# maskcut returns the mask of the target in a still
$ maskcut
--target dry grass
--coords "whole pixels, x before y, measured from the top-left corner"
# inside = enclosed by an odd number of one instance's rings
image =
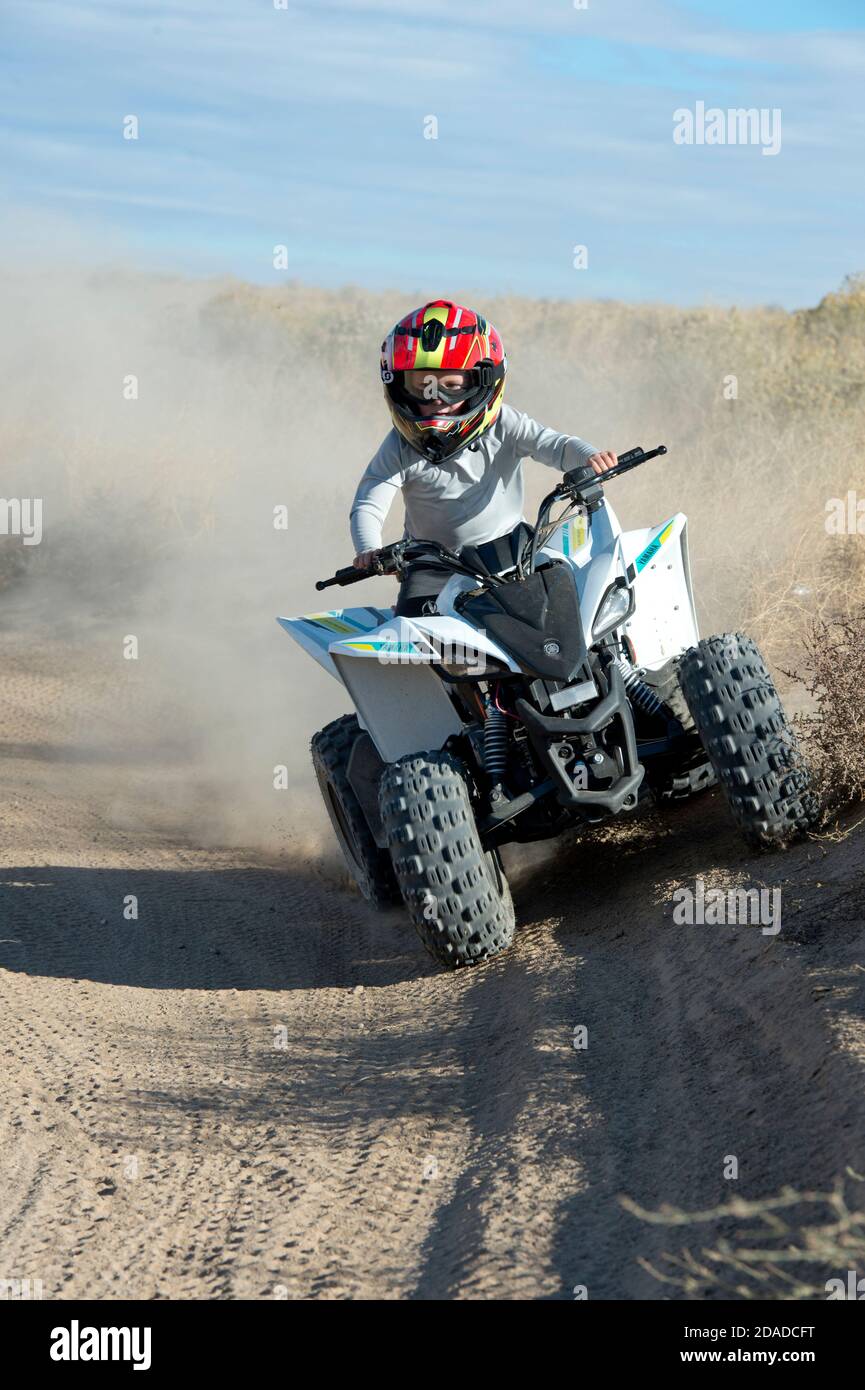
[[[717,1298],[753,1300],[828,1299],[827,1280],[841,1279],[846,1286],[848,1271],[865,1271],[865,1213],[860,1206],[862,1177],[850,1170],[827,1192],[800,1192],[788,1187],[772,1198],[753,1200],[733,1197],[725,1204],[705,1211],[689,1213],[667,1206],[653,1213],[626,1198],[620,1199],[625,1209],[646,1222],[671,1228],[690,1229],[720,1221],[728,1223],[731,1235],[717,1239],[712,1246],[664,1254],[658,1266],[642,1259],[640,1263],[656,1280],[679,1291],[686,1299]]]
[[[795,721],[823,808],[824,823],[831,821],[833,814],[865,798],[865,609],[860,609],[850,615],[832,619],[812,618],[805,625],[800,641],[803,655],[801,669],[786,674],[804,685],[811,702],[811,710],[797,715]]]

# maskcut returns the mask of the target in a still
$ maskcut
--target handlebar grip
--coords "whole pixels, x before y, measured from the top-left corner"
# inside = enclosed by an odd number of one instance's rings
[[[641,445],[636,447],[623,454],[619,455],[616,466],[628,465],[644,459],[644,451]]]
[[[601,480],[605,482],[614,478],[621,474],[657,457],[665,455],[667,451],[666,446],[662,444],[649,451],[645,451],[639,446],[618,457],[617,464],[605,474],[600,475]]]
[[[344,587],[361,581],[371,576],[375,571],[371,569],[362,569],[351,566],[338,570],[330,579],[317,581],[314,588],[318,591],[337,585]]]

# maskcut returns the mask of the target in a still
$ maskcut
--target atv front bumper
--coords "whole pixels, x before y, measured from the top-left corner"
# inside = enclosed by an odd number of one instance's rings
[[[516,701],[516,711],[527,729],[535,754],[554,780],[558,800],[563,805],[611,815],[636,806],[644,769],[638,758],[632,714],[619,670],[611,664],[604,673],[609,688],[590,712],[578,718],[564,715],[543,715],[523,698]],[[614,723],[614,743],[621,751],[623,765],[619,775],[607,787],[595,789],[580,787],[560,753],[573,741],[578,744],[585,737],[594,735]]]

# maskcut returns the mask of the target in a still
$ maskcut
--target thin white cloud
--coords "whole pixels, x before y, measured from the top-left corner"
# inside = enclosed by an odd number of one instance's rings
[[[253,274],[266,241],[293,237],[298,257],[314,267],[325,257],[353,280],[384,262],[399,273],[433,254],[472,281],[471,266],[521,267],[526,282],[573,292],[566,248],[588,226],[596,247],[649,237],[661,284],[678,270],[664,227],[706,243],[708,267],[715,238],[748,235],[754,265],[774,273],[779,232],[796,241],[805,286],[830,217],[840,257],[855,257],[855,219],[837,201],[849,189],[862,134],[859,74],[865,71],[862,35],[745,32],[661,0],[605,0],[579,12],[566,0],[499,0],[412,8],[397,0],[291,1],[287,11],[242,0],[71,0],[6,0],[12,44],[26,66],[23,80],[6,79],[7,103],[16,115],[3,148],[14,199],[102,209],[113,236],[124,215],[135,246],[177,239],[177,259],[196,254],[179,222],[187,214],[210,222],[210,243],[224,245],[229,268]],[[778,160],[761,159],[758,150],[676,149],[671,142],[672,111],[715,71],[749,97],[734,104],[782,106],[784,145]],[[611,80],[596,63],[611,44],[630,81]],[[119,123],[127,112],[140,116],[141,139],[122,141]],[[422,124],[428,113],[439,119],[439,140],[424,142]],[[692,266],[684,295],[702,292]],[[551,60],[570,55],[572,70]]]

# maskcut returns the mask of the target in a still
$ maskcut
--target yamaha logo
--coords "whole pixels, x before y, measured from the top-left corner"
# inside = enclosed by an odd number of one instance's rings
[[[545,642],[543,645],[543,650],[546,655],[551,656],[557,656],[560,652],[560,646],[558,642],[551,640]]]

